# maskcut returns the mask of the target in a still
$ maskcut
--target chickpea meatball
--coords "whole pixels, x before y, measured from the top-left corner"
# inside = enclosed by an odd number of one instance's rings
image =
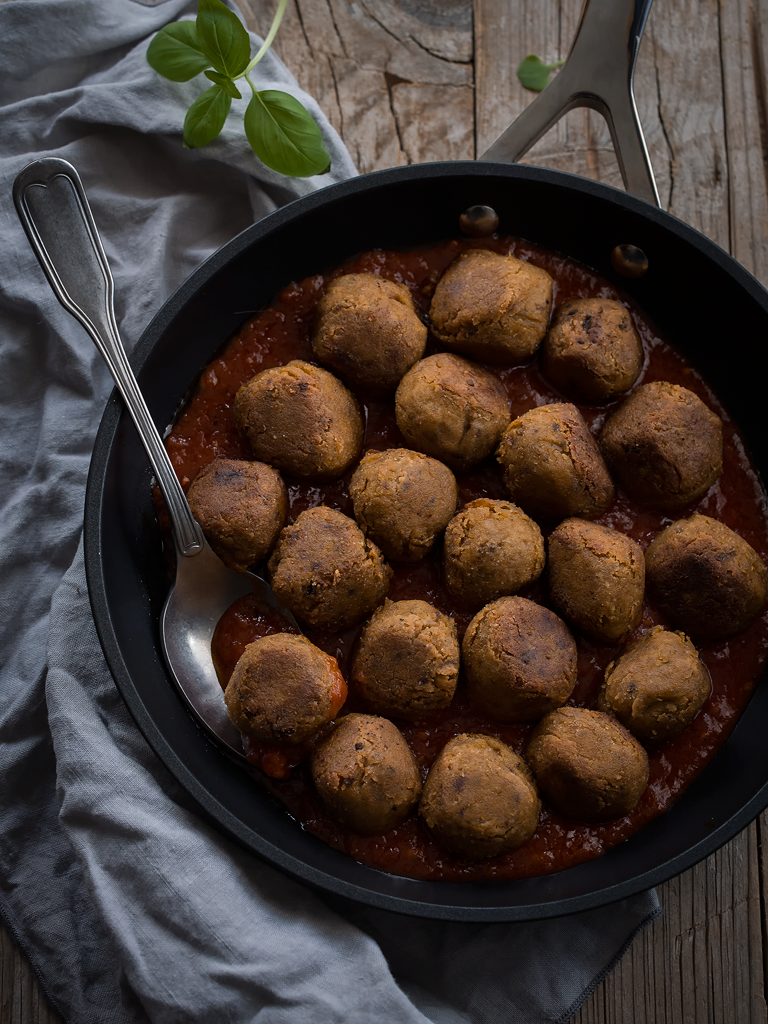
[[[638,625],[642,614],[645,582],[644,552],[634,540],[612,529],[572,517],[561,523],[549,538],[549,587],[553,604],[570,624],[604,642],[615,642]]]
[[[303,636],[281,633],[259,638],[247,646],[237,663],[225,691],[225,700],[229,716],[239,730],[261,741],[301,742],[333,719],[342,707],[347,695],[347,688],[335,659],[319,649]]]
[[[449,593],[470,605],[481,606],[502,596],[513,595],[522,587],[533,582],[540,576],[545,564],[544,542],[538,525],[512,502],[482,498],[468,503],[451,521],[445,531],[443,554],[445,580]]]
[[[357,458],[362,444],[363,422],[357,401],[338,379],[327,371],[300,360],[292,360],[287,364],[262,371],[241,387],[234,398],[233,413],[236,426],[248,441],[255,457],[293,476],[321,481],[334,479],[342,475]]]
[[[600,822],[623,816],[635,807],[647,786],[649,775],[648,755],[638,741],[614,718],[601,712],[572,707],[562,707],[545,716],[534,730],[528,745],[526,756],[542,794],[556,810],[567,817],[587,822]]]
[[[497,457],[503,468],[504,481],[511,498],[528,513],[554,519],[562,519],[569,516],[591,516],[607,508],[614,496],[614,487],[598,447],[581,414],[573,404],[553,403],[532,409],[513,421],[502,436]]]
[[[320,505],[302,512],[293,525],[285,527],[267,566],[275,594],[297,617],[313,626],[333,631],[339,631],[349,628],[369,615],[384,598],[388,590],[392,572],[375,544],[366,539],[355,522],[336,510]]]
[[[676,737],[695,717],[709,696],[711,689],[710,677],[691,641],[682,632],[670,632],[657,625],[641,638],[630,645],[620,658],[608,665],[598,704],[599,710],[613,715],[635,736],[647,746],[661,745]]]
[[[540,802],[530,771],[522,758],[499,739],[483,735],[461,734],[448,742],[432,765],[423,789],[419,812],[437,841],[460,856],[475,859],[495,856],[518,848],[531,838],[537,827],[540,813]]]
[[[459,356],[449,353],[439,353],[420,361],[405,374],[398,387],[394,398],[398,428],[406,439],[415,449],[440,459],[456,471],[465,470],[484,459],[493,452],[510,421],[508,402],[505,390],[499,379],[489,371]]]
[[[417,315],[408,287],[371,274],[360,273],[344,275],[332,280],[318,304],[316,321],[312,341],[313,352],[320,362],[331,367],[352,386],[363,389],[368,397],[380,397],[394,390],[404,373],[420,359],[426,347],[427,329]]]
[[[271,550],[284,523],[286,511],[286,490],[280,475],[274,468],[263,463],[226,459],[216,459],[197,474],[188,491],[187,496],[192,513],[204,531],[211,546],[228,567],[243,573],[252,565],[265,559]]]
[[[383,718],[353,713],[340,720],[330,737],[317,747],[311,759],[311,772],[318,793],[331,816],[339,822],[365,834],[381,834],[401,824],[416,807],[421,791],[421,779],[415,759],[403,736],[393,723]]]
[[[600,443],[607,462],[621,486],[631,498],[649,507],[661,510],[674,510],[703,496],[722,472],[723,455],[722,422],[696,395],[681,386],[661,381],[643,385],[627,398],[605,424]]]
[[[741,537],[722,523],[703,515],[695,514],[666,527],[650,544],[645,553],[647,579],[650,590],[664,616],[694,639],[713,641],[734,635],[747,628],[763,608],[768,592],[768,573],[757,552]]]
[[[527,599],[516,597],[505,597],[486,605],[471,621],[463,639],[462,653],[470,702],[477,709],[500,721],[533,721],[568,701],[577,679],[577,650],[575,642],[564,622],[553,612]]]
[[[447,707],[451,702],[458,681],[460,654],[456,627],[452,619],[424,601],[418,599],[384,603],[363,628],[354,657],[351,677],[359,694],[375,712],[413,720],[426,713]]]
[[[595,403],[605,401],[630,389],[639,376],[643,362],[643,349],[628,309],[616,300],[597,298],[582,298],[569,301],[560,306],[541,349],[542,368],[546,377],[566,395],[577,400]]]
[[[430,309],[433,333],[444,346],[486,361],[510,363],[523,361],[533,355],[546,333],[552,301],[552,279],[546,271],[516,257],[500,254],[484,249],[470,249],[453,262],[436,286]]]
[[[420,453],[404,449],[391,449],[384,451],[368,451],[351,477],[349,492],[353,502],[355,516],[363,531],[377,544],[388,558],[398,561],[413,562],[420,560],[430,551],[438,534],[444,530],[456,510],[458,488],[452,472],[443,464]]]

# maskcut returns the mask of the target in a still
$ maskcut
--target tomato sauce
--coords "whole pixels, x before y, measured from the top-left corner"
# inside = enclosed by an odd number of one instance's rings
[[[214,457],[249,458],[249,451],[233,425],[230,406],[238,388],[258,371],[298,358],[313,361],[309,338],[315,307],[329,280],[340,273],[371,272],[409,286],[418,311],[426,314],[437,280],[461,251],[478,246],[518,256],[546,269],[554,280],[554,307],[570,298],[593,296],[618,299],[630,307],[645,350],[645,364],[638,384],[660,379],[685,386],[705,401],[724,421],[724,471],[705,497],[670,516],[640,508],[619,491],[613,504],[594,521],[628,534],[644,548],[669,522],[700,512],[720,520],[740,534],[768,561],[767,502],[735,426],[715,395],[694,368],[662,339],[649,319],[614,285],[573,261],[514,238],[495,238],[478,241],[449,241],[428,249],[405,253],[378,251],[363,254],[327,276],[317,275],[285,287],[270,306],[246,323],[202,374],[196,391],[166,441],[170,456],[184,488]],[[310,744],[294,747],[243,740],[248,759],[262,771],[264,784],[306,829],[354,858],[382,870],[419,879],[465,880],[522,878],[554,872],[598,856],[668,809],[713,757],[746,707],[768,655],[768,610],[745,631],[731,640],[702,645],[699,652],[712,680],[712,693],[697,717],[679,737],[650,755],[650,783],[636,808],[624,818],[593,825],[567,820],[544,805],[537,832],[521,849],[486,861],[468,862],[438,847],[417,815],[384,835],[365,838],[331,821],[313,789],[307,763]],[[502,724],[471,710],[461,684],[450,707],[414,723],[398,722],[425,776],[433,760],[447,740],[463,731],[493,735],[522,753],[532,726]],[[285,629],[285,623],[250,596],[238,600],[220,621],[214,640],[214,657],[224,685],[246,644],[265,634]],[[418,565],[395,565],[389,599],[421,598],[454,617],[461,637],[474,613],[451,598],[442,582],[439,549]],[[524,365],[506,368],[492,367],[506,386],[513,418],[538,405],[565,399],[541,376],[536,358]],[[595,643],[577,633],[579,679],[569,704],[594,708],[606,666],[620,654],[621,646]],[[352,516],[348,487],[351,471],[337,481],[315,486],[287,478],[290,523],[306,508],[324,504]],[[366,426],[363,450],[407,446],[396,426],[393,402],[362,402]],[[458,477],[460,505],[479,497],[506,498],[496,461],[492,458]],[[346,679],[358,628],[337,635],[307,628],[307,637],[337,660]],[[578,405],[591,429],[597,433],[620,399],[602,406]],[[647,599],[641,623],[629,638],[633,640],[665,620]],[[547,588],[542,579],[519,593],[547,605]],[[358,708],[352,691],[343,712]],[[427,355],[438,350],[430,339]]]

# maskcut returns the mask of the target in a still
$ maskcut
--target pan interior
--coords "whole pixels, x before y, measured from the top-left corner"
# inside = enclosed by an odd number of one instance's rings
[[[490,205],[500,214],[500,233],[517,235],[578,260],[623,287],[710,382],[740,428],[761,477],[766,456],[760,421],[762,388],[750,362],[751,339],[768,334],[768,293],[722,250],[674,218],[616,190],[564,174],[527,167],[474,163],[424,165],[381,172],[331,187],[291,204],[239,235],[210,258],[163,307],[143,335],[132,360],[151,413],[162,428],[171,422],[192,381],[236,328],[291,281],[332,268],[358,252],[376,248],[413,248],[458,235],[458,215],[470,205]],[[228,759],[195,724],[168,679],[159,645],[158,618],[168,584],[150,497],[151,472],[135,430],[114,394],[105,411],[94,452],[86,501],[86,565],[95,620],[106,657],[122,695],[152,747],[213,822],[277,866],[324,889],[395,911],[454,920],[526,920],[570,913],[625,898],[684,870],[731,838],[768,804],[768,747],[763,740],[768,697],[762,685],[720,754],[672,809],[602,857],[556,874],[518,881],[450,883],[416,881],[382,873],[354,861],[308,834],[260,789],[257,780]],[[649,272],[638,280],[618,278],[610,263],[610,251],[622,242],[636,245],[648,255]]]

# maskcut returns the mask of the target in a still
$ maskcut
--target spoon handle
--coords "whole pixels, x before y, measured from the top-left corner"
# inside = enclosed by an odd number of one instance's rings
[[[181,554],[191,556],[203,551],[204,541],[201,529],[193,517],[180,483],[141,393],[121,342],[114,312],[114,283],[102,244],[78,173],[71,164],[61,158],[47,157],[26,166],[15,179],[13,190],[15,207],[33,250],[60,303],[87,331],[105,360],[135,424],[150,460],[172,521],[177,547]]]

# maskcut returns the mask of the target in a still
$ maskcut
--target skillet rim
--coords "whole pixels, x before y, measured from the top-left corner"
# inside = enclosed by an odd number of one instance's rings
[[[447,920],[482,921],[520,921],[555,917],[605,905],[636,894],[694,865],[735,836],[768,804],[768,779],[743,806],[688,849],[626,880],[582,895],[536,903],[492,906],[483,899],[451,905],[411,898],[408,889],[438,887],[445,893],[456,887],[486,895],[516,882],[457,882],[425,883],[366,869],[391,881],[396,879],[404,894],[383,893],[339,878],[264,840],[220,803],[171,743],[144,704],[127,668],[112,618],[102,562],[101,533],[105,480],[122,413],[122,402],[113,391],[101,421],[93,452],[85,499],[85,563],[90,599],[99,638],[118,690],[148,742],[168,770],[202,808],[204,817],[277,867],[324,890],[374,906],[406,914]],[[768,291],[719,246],[677,218],[615,188],[565,173],[527,166],[463,161],[413,165],[380,171],[332,185],[290,203],[250,226],[210,256],[166,301],[143,332],[130,358],[137,376],[172,321],[214,276],[258,241],[293,220],[335,201],[387,185],[427,178],[498,176],[549,184],[603,199],[641,216],[693,246],[751,296],[768,319]],[[768,690],[758,685],[748,708],[768,714]],[[642,834],[674,813],[675,807],[643,828]],[[721,750],[693,786],[697,785],[723,756]],[[538,877],[544,889],[563,872]],[[746,716],[746,710],[723,749],[734,741]],[[597,859],[606,864],[622,844]],[[223,762],[228,759],[199,731]]]

